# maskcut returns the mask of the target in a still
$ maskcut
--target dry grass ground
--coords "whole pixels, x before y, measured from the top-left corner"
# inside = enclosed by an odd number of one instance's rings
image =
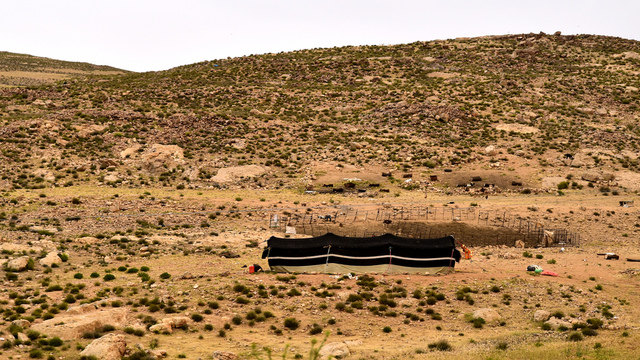
[[[495,196],[479,201],[463,195],[418,197],[409,192],[374,201],[350,196],[323,195],[303,196],[282,190],[273,192],[173,191],[150,189],[143,200],[139,190],[73,187],[41,190],[45,197],[28,190],[14,193],[24,206],[8,212],[26,218],[52,217],[51,209],[39,204],[42,200],[57,202],[53,213],[73,210],[80,214],[92,214],[108,202],[120,201],[129,204],[128,215],[140,214],[139,209],[150,196],[167,201],[164,211],[185,211],[206,208],[205,217],[226,203],[225,212],[235,205],[237,209],[297,207],[300,201],[311,207],[333,203],[374,206],[379,203],[436,205],[452,201],[461,205],[476,200],[482,209],[498,209],[523,214],[544,222],[583,229],[583,244],[560,253],[557,248],[524,249],[534,257],[525,258],[521,249],[502,247],[474,247],[474,262],[462,261],[452,275],[438,276],[372,274],[377,286],[371,290],[359,285],[355,279],[342,279],[326,274],[297,274],[294,279],[271,273],[248,274],[246,266],[256,263],[268,268],[260,256],[265,239],[276,233],[266,230],[267,224],[221,214],[206,227],[173,226],[191,219],[177,219],[163,228],[147,228],[131,219],[125,225],[105,218],[85,219],[72,226],[62,221],[60,232],[50,236],[20,231],[3,231],[4,242],[38,245],[40,240],[53,240],[70,258],[53,269],[37,265],[34,270],[18,273],[18,280],[3,279],[4,337],[8,336],[16,299],[36,300],[44,295],[49,306],[64,304],[73,288],[64,284],[83,285],[80,299],[67,305],[106,299],[105,309],[113,308],[115,300],[129,312],[128,325],[145,329],[141,337],[125,333],[123,325],[113,331],[125,334],[130,349],[138,342],[148,349],[154,343],[172,358],[208,359],[214,350],[226,350],[248,359],[252,344],[270,347],[279,355],[288,344],[291,358],[306,355],[312,338],[321,339],[324,331],[330,332],[327,343],[348,342],[351,359],[407,359],[464,357],[474,359],[633,358],[640,316],[637,273],[635,263],[625,261],[626,256],[640,256],[637,237],[631,225],[637,217],[635,208],[620,209],[617,198],[570,193],[565,196]],[[532,317],[536,310],[559,312],[579,323],[595,317],[603,320],[605,328],[579,342],[568,341],[569,331],[545,330]],[[79,349],[92,340],[79,338],[52,349],[33,344],[4,348],[2,357],[15,358],[28,356],[30,350],[44,347],[57,358],[79,358]],[[196,314],[203,316],[201,321],[190,320],[187,330],[176,329],[171,335],[155,334],[144,327],[143,321],[147,315],[156,321],[177,315],[190,317]],[[477,329],[464,316],[480,308],[494,308],[502,317]],[[622,224],[627,237],[600,235],[619,230],[609,228],[605,214],[613,212],[612,218]],[[536,276],[525,270],[531,263],[559,273],[559,277]],[[380,308],[380,294],[396,294],[395,307]],[[353,306],[348,295],[371,293],[371,298]],[[452,348],[444,353],[427,346],[444,339]],[[135,272],[119,271],[147,267],[150,281],[143,281]],[[425,295],[430,291],[444,295],[444,300],[429,304]],[[472,302],[456,299],[458,291],[468,286]],[[297,330],[286,329],[284,319],[294,317],[300,322]],[[94,244],[81,243],[80,235],[103,236]],[[621,260],[604,260],[600,252],[621,253]],[[37,305],[29,307],[21,316],[31,316],[34,324],[43,321],[32,314]],[[66,204],[70,197],[82,198],[81,210]],[[587,220],[596,209],[603,214],[600,221]],[[254,319],[256,308],[274,317]],[[146,229],[147,234],[134,236],[125,229]],[[154,309],[146,302],[157,298],[162,309]],[[48,287],[59,283],[64,290],[47,292]],[[310,335],[313,324],[318,324],[321,333]],[[119,234],[131,236],[130,241],[118,241]],[[4,258],[15,258],[18,254],[4,251]],[[104,275],[115,274],[115,280],[104,281]],[[603,305],[608,305],[611,316],[603,314]],[[248,304],[239,303],[237,297],[247,298]],[[165,271],[172,276],[166,280],[160,276]],[[533,212],[527,209],[534,204],[540,210]],[[34,259],[41,254],[26,252]],[[153,204],[145,212],[154,214]],[[255,241],[259,247],[246,247]],[[235,325],[236,315],[242,319]]]

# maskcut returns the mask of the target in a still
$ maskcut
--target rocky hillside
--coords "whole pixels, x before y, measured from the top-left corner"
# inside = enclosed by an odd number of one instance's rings
[[[429,189],[428,174],[444,174],[445,169],[464,175],[447,180],[454,186],[474,171],[505,180],[505,188],[515,179],[531,188],[553,186],[569,174],[592,181],[618,179],[621,188],[633,189],[639,165],[640,42],[618,38],[586,35],[575,36],[547,35],[542,33],[422,42],[392,46],[366,46],[308,50],[209,61],[158,72],[76,77],[52,85],[0,89],[1,189],[30,188],[100,182],[114,186],[193,186],[297,187],[317,185],[329,171],[352,169],[363,180],[378,181],[381,171],[409,172],[426,178],[415,187]],[[332,165],[328,172],[315,165],[320,162]],[[0,67],[7,68],[7,55],[0,57]],[[251,174],[234,167],[252,165]]]
[[[108,66],[101,66],[85,63],[63,61],[46,58],[0,51],[0,87],[30,86],[53,83],[62,80],[90,74],[99,74],[103,75],[112,74],[123,74],[127,72]]]

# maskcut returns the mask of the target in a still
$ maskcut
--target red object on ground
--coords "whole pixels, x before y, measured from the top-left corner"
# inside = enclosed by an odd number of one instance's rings
[[[545,271],[542,272],[541,275],[551,276],[555,276],[556,277],[560,275],[557,273],[545,270]]]
[[[255,272],[255,269],[253,265],[252,265],[250,266],[249,267],[249,273],[251,274]]]

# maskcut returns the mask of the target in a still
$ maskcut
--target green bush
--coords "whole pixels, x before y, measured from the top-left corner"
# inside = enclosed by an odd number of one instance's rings
[[[388,333],[392,332],[392,328],[390,326],[385,326],[382,330],[384,333]]]
[[[162,272],[164,273],[160,274],[160,278],[163,279],[168,279],[172,276],[167,272]]]
[[[101,275],[98,274],[100,273],[94,272],[90,274],[90,277],[93,278],[97,278]]]
[[[428,348],[431,349],[441,351],[450,351],[452,348],[450,344],[449,344],[447,340],[440,340],[440,341],[428,344]]]
[[[297,319],[293,318],[285,318],[284,321],[284,327],[285,327],[291,330],[295,330],[299,327],[299,323]]]
[[[203,320],[203,316],[199,314],[195,313],[191,315],[191,319],[195,322],[201,322]]]
[[[103,278],[104,281],[111,281],[116,279],[116,277],[112,274],[106,274]]]
[[[77,279],[81,279],[83,278],[83,274],[81,273],[76,273],[75,275],[74,273],[74,278]]]
[[[569,334],[567,339],[570,341],[577,342],[582,341],[583,339],[583,335],[579,332],[573,332]]]

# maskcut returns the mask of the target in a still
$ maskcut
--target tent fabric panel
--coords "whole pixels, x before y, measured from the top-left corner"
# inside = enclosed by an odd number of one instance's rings
[[[422,249],[416,249],[403,246],[392,246],[391,249],[387,246],[379,246],[367,248],[349,248],[333,246],[324,248],[326,247],[307,248],[303,249],[297,248],[292,249],[286,248],[271,248],[269,252],[269,257],[304,257],[320,255],[335,254],[350,256],[362,257],[386,255],[392,255],[408,257],[420,257],[424,258],[435,257],[455,256],[457,250],[452,247],[428,250]]]
[[[426,275],[443,274],[447,274],[453,272],[453,268],[448,266],[432,267],[408,267],[396,265],[389,266],[388,264],[383,265],[361,266],[356,266],[340,264],[330,264],[328,265],[321,265],[297,266],[273,266],[270,270],[281,273],[319,273],[346,274],[350,273],[355,274],[375,273],[394,274],[422,274]]]
[[[290,249],[299,248],[316,248],[331,245],[332,247],[357,248],[367,248],[379,246],[391,246],[406,247],[416,249],[429,249],[448,248],[455,247],[455,240],[451,235],[443,238],[429,239],[419,239],[399,237],[391,234],[385,234],[380,236],[360,238],[356,237],[344,237],[329,233],[326,234],[318,237],[310,238],[296,239],[272,237],[267,241],[267,246],[271,248],[286,248]]]
[[[365,258],[358,258],[330,256],[328,260],[328,264],[337,264],[353,266],[368,266],[388,264],[409,267],[432,267],[453,266],[455,259],[450,257],[446,258],[424,259],[396,258],[383,257]],[[275,266],[299,266],[327,264],[327,256],[322,257],[304,258],[269,258],[269,265],[272,269]]]

